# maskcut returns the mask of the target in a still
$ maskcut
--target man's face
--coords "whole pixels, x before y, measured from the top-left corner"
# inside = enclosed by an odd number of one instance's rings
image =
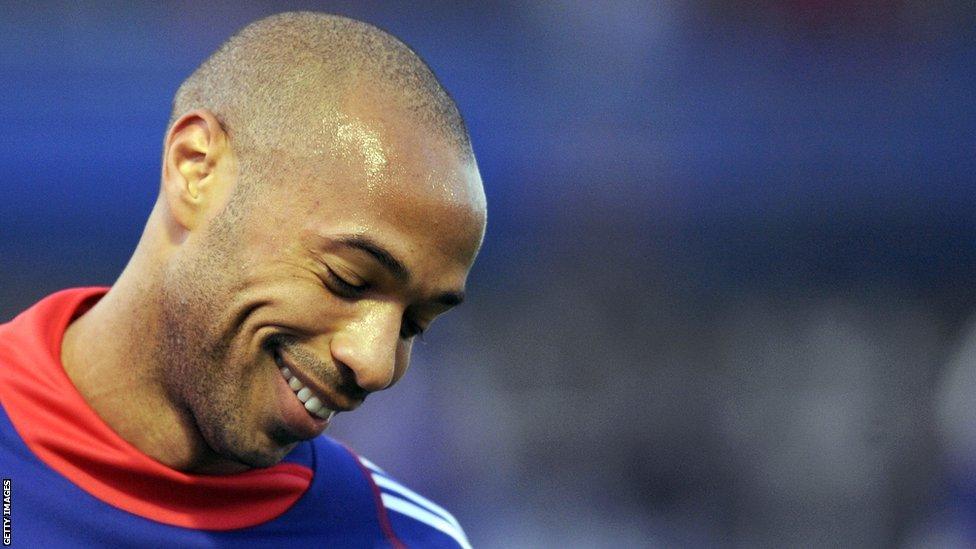
[[[439,315],[458,303],[483,234],[485,216],[484,199],[476,166],[456,152],[455,148],[409,123],[365,109],[350,109],[323,143],[310,143],[309,150],[277,152],[265,181],[253,181],[254,195],[237,201],[203,228],[190,232],[165,273],[162,346],[167,368],[163,383],[202,433],[204,440],[219,456],[251,466],[267,466],[278,462],[297,442],[320,434],[332,413],[356,408],[369,393],[390,387],[406,373],[414,337]]]

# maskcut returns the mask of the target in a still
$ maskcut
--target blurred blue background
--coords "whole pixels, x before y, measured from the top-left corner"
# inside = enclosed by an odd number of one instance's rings
[[[337,423],[331,433],[454,511],[476,547],[707,546],[967,546],[976,543],[976,348],[967,319],[974,309],[976,261],[976,7],[970,2],[792,1],[780,2],[433,2],[0,3],[0,319],[6,320],[50,292],[72,286],[112,283],[133,249],[157,192],[160,150],[173,93],[181,81],[234,30],[261,16],[291,9],[319,9],[363,19],[398,35],[426,59],[457,100],[468,121],[491,208],[488,237],[469,283],[471,301],[436,325],[402,383]]]

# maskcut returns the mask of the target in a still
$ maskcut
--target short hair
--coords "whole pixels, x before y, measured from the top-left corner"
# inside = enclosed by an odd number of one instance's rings
[[[455,103],[425,62],[403,42],[375,26],[345,17],[315,12],[285,12],[250,23],[226,41],[183,82],[174,97],[170,126],[182,115],[196,108],[204,108],[215,114],[238,151],[272,149],[286,151],[309,143],[309,131],[321,133],[341,111],[341,102],[364,91],[383,93],[413,117],[413,121],[440,135],[464,154],[473,155],[468,131]]]

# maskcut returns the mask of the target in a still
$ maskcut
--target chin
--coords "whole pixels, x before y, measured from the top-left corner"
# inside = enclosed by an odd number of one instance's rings
[[[244,444],[230,445],[227,452],[220,453],[252,468],[264,468],[273,466],[281,462],[284,457],[293,450],[298,443],[294,438],[279,441],[273,436],[269,437],[262,434],[258,440],[249,440],[250,444]]]
[[[262,434],[252,436],[230,429],[218,429],[216,433],[203,431],[204,439],[215,455],[225,460],[243,465],[249,468],[264,468],[276,465],[294,448],[297,442],[289,441],[276,441],[275,437]]]
[[[258,452],[254,452],[239,456],[235,456],[237,461],[245,465],[250,468],[265,468],[273,466],[279,463],[287,455],[287,451],[281,451],[272,453]]]

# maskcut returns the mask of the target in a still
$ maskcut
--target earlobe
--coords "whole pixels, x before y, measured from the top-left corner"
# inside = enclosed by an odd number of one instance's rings
[[[222,128],[214,115],[206,110],[195,110],[184,115],[175,122],[167,133],[164,150],[161,189],[174,222],[188,230],[194,230],[207,216],[208,210],[212,207],[219,190],[218,167],[227,151],[226,137]]]

